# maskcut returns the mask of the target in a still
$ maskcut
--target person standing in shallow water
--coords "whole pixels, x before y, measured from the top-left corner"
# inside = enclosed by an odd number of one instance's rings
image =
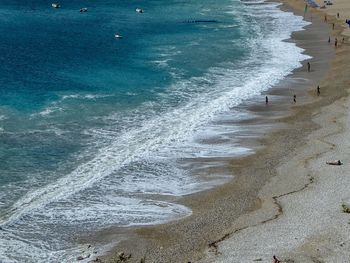
[[[296,103],[296,95],[294,93],[293,98],[293,102]]]
[[[329,35],[328,42],[329,44],[331,41],[331,39]]]
[[[317,89],[317,96],[321,95],[320,94],[320,88],[318,84]]]
[[[268,104],[268,97],[267,95],[265,99],[266,105]]]
[[[336,37],[335,40],[335,47],[337,47],[338,41]]]
[[[311,65],[308,61],[307,64],[307,69],[309,73],[311,70]]]

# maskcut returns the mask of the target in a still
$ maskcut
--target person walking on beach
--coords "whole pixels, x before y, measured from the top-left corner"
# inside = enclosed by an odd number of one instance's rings
[[[335,47],[337,47],[338,41],[336,37],[335,40]]]
[[[337,16],[338,20],[340,16],[338,11]]]
[[[309,73],[311,70],[311,65],[308,61],[307,64],[307,69]]]
[[[329,35],[328,42],[329,44],[331,41],[331,39]]]
[[[268,104],[268,97],[267,95],[265,99],[266,105]]]
[[[277,259],[275,255],[273,257],[273,263],[281,263],[281,261]]]
[[[320,88],[318,84],[317,89],[317,96],[321,95],[320,94]]]
[[[336,24],[332,23],[332,29],[334,30],[335,25]]]
[[[296,95],[294,93],[293,98],[293,102],[296,103]]]
[[[327,15],[325,15],[324,18],[324,22],[327,22]]]

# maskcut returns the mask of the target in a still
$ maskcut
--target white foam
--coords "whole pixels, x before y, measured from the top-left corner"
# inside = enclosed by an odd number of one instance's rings
[[[164,59],[162,60],[155,60],[151,62],[155,64],[159,67],[164,68],[168,66],[168,61],[169,63],[170,59]]]
[[[134,92],[127,92],[126,95],[131,96],[137,96],[138,94]]]
[[[47,107],[38,113],[36,114],[32,114],[31,117],[36,117],[34,116],[39,115],[43,117],[48,116],[55,112],[62,112],[63,110],[64,109],[55,105],[56,104],[55,102],[53,106],[51,106]]]
[[[66,109],[62,106],[62,102],[66,100],[75,100],[73,99],[80,100],[95,100],[99,99],[113,96],[114,95],[106,94],[83,94],[85,95],[79,94],[71,94],[67,95],[62,95],[60,100],[52,102],[46,107],[44,109],[37,113],[31,114],[31,118],[39,116],[43,117],[47,117],[53,114],[53,113],[62,112]]]
[[[62,100],[75,99],[82,99],[93,100],[103,98],[110,97],[114,95],[106,94],[83,94],[85,95],[79,94],[71,94],[69,95],[64,95],[62,96]]]

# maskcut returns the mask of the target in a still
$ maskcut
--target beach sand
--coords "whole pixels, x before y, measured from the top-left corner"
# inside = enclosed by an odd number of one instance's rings
[[[272,262],[272,256],[276,255],[283,262],[350,262],[350,214],[344,212],[342,206],[350,206],[350,195],[348,188],[350,177],[348,170],[350,159],[348,152],[350,143],[347,139],[350,135],[350,118],[349,113],[350,101],[347,96],[350,80],[350,70],[345,67],[349,65],[349,46],[345,44],[336,50],[337,54],[327,75],[320,85],[327,92],[320,101],[324,101],[329,106],[323,106],[318,103],[312,103],[306,107],[311,113],[311,121],[320,127],[309,134],[304,146],[295,148],[294,155],[283,161],[276,167],[277,173],[259,192],[259,196],[263,203],[268,203],[247,217],[261,217],[264,212],[264,207],[273,201],[278,212],[275,219],[257,223],[236,233],[223,241],[218,243],[215,251],[208,250],[208,255],[200,262]],[[329,15],[335,15],[341,11],[340,19],[350,15],[350,2],[334,0],[334,5],[323,10]],[[341,40],[342,22],[336,22],[333,17],[328,23],[336,23],[334,36]],[[329,166],[325,162],[340,158],[345,165],[339,166]],[[296,186],[295,181],[304,181],[304,185]],[[340,93],[333,99],[330,93],[335,94]],[[296,0],[292,3],[297,9]],[[311,108],[317,104],[320,108]],[[348,34],[347,27],[343,33]],[[303,9],[300,4],[299,10]],[[332,99],[336,100],[329,104]]]
[[[339,20],[345,22],[346,19],[350,19],[350,8],[349,1],[347,0],[332,0],[333,5],[326,5],[325,4],[323,0],[316,0],[315,2],[320,6],[321,6],[325,5],[326,8],[322,10],[325,13],[331,16],[332,16],[336,17],[338,13],[339,14],[339,18],[337,17]],[[350,36],[350,27],[344,23],[343,25],[344,27],[342,34],[346,36]]]
[[[100,260],[104,262],[116,262],[118,252],[132,253],[132,258],[127,262],[139,262],[143,256],[149,262],[251,262],[255,259],[264,262],[272,262],[272,254],[285,259],[296,260],[288,262],[349,262],[349,247],[350,215],[342,212],[342,203],[348,202],[350,196],[347,192],[347,186],[350,181],[350,176],[345,173],[350,159],[346,152],[350,145],[346,140],[349,130],[350,121],[346,110],[349,105],[347,87],[350,83],[349,65],[350,61],[348,39],[335,49],[333,43],[335,35],[341,40],[340,34],[344,30],[343,23],[330,16],[327,23],[323,22],[324,13],[310,8],[305,18],[313,22],[306,30],[293,34],[293,40],[314,58],[310,60],[311,72],[307,72],[305,66],[295,71],[276,87],[268,92],[269,97],[279,96],[279,106],[274,106],[272,101],[270,106],[244,105],[259,116],[260,125],[270,125],[276,128],[255,142],[262,146],[256,154],[231,161],[230,169],[234,175],[234,179],[223,185],[210,190],[183,197],[176,201],[191,208],[193,212],[191,216],[162,225],[135,228],[109,229],[100,234],[104,240],[124,239],[106,256]],[[301,0],[284,0],[283,9],[294,10],[296,14],[303,15],[305,3]],[[345,162],[343,166],[328,166],[324,162],[338,158]],[[297,94],[297,104],[292,106],[292,94]],[[316,96],[316,85],[321,86],[321,96]],[[321,11],[334,12],[337,0],[333,8]],[[255,119],[245,125],[257,125]],[[327,43],[329,34],[332,38],[332,44]],[[332,21],[336,22],[335,31],[331,26]],[[275,111],[281,112],[280,117],[276,117]],[[347,15],[343,10],[342,17]]]

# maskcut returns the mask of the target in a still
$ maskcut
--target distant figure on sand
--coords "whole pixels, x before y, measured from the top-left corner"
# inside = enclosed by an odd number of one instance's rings
[[[346,22],[349,26],[350,28],[350,20],[346,19],[345,24]]]
[[[311,69],[311,65],[308,61],[307,64],[307,69],[309,73]]]
[[[335,47],[337,47],[338,41],[336,37],[335,40]]]
[[[333,22],[332,27],[333,31],[334,30],[335,24]]]
[[[266,105],[268,104],[268,97],[267,95],[265,99]]]
[[[338,20],[340,16],[338,12],[337,15]]]
[[[294,93],[293,98],[293,102],[296,103],[296,95]]]
[[[331,165],[342,165],[342,162],[340,160],[336,160],[334,161],[326,162],[326,164]]]
[[[320,94],[320,88],[318,84],[317,89],[317,96],[321,95]]]
[[[327,15],[325,15],[324,18],[324,22],[327,22]]]
[[[273,257],[273,263],[280,263],[281,261],[277,259],[275,255]]]
[[[329,35],[328,43],[332,42],[331,41],[331,39]]]

